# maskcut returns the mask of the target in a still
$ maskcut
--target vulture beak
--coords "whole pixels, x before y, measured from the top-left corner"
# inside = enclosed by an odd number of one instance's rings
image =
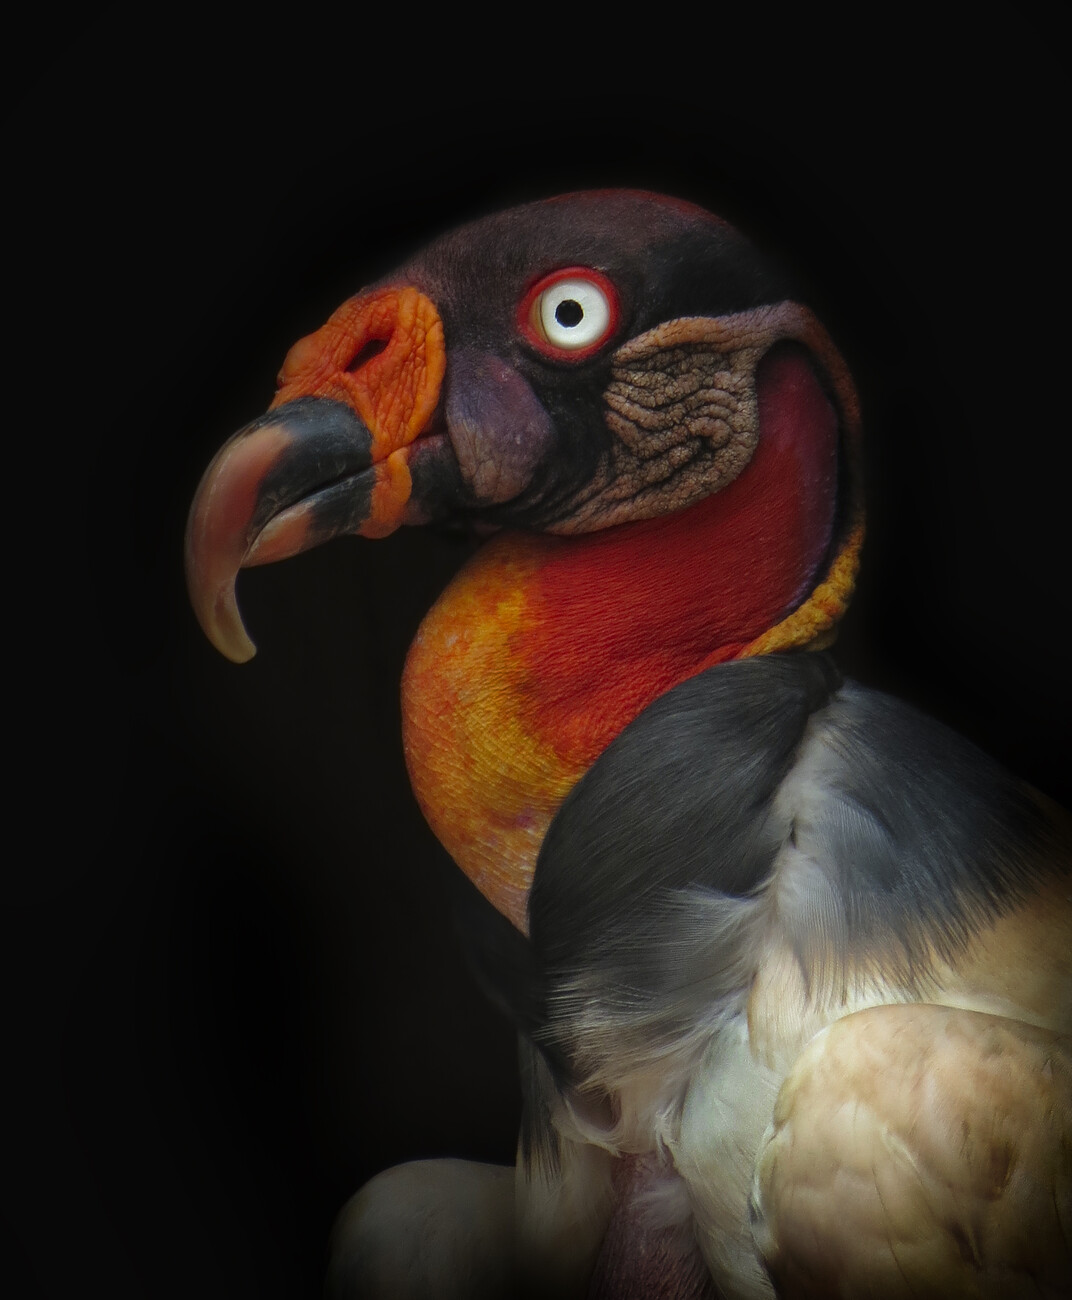
[[[221,653],[236,663],[246,662],[256,653],[237,608],[235,582],[240,568],[277,561],[341,535],[386,536],[404,522],[420,522],[427,516],[414,493],[410,465],[413,443],[428,429],[439,400],[446,360],[442,322],[432,301],[412,287],[387,287],[359,295],[344,303],[317,332],[299,341],[288,354],[278,378],[278,392],[267,414],[236,433],[222,448],[204,474],[191,508],[186,535],[186,574],[192,605],[205,634]]]

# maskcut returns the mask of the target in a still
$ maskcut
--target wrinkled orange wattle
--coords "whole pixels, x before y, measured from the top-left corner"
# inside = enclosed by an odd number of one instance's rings
[[[383,537],[402,524],[412,485],[408,468],[408,447],[427,426],[436,408],[446,368],[446,353],[442,323],[434,304],[414,287],[387,288],[356,296],[339,307],[321,328],[297,342],[289,351],[278,376],[278,390],[269,409],[274,410],[301,397],[315,396],[338,400],[354,408],[373,439],[372,460],[377,465],[369,518],[359,531],[363,537]]]
[[[367,537],[383,537],[404,522],[412,487],[408,463],[410,446],[427,425],[437,404],[446,364],[443,328],[435,306],[414,288],[381,288],[354,298],[339,308],[322,328],[293,346],[284,363],[271,409],[279,419],[263,419],[238,432],[220,450],[203,475],[192,505],[186,533],[186,571],[191,603],[208,638],[233,662],[245,662],[256,653],[237,608],[235,582],[239,569],[292,556],[318,540],[309,528],[316,511],[311,500],[297,501],[263,523],[258,521],[266,482],[301,436],[289,419],[287,407],[298,398],[323,397],[343,402],[358,414],[369,434],[371,468],[362,472],[369,491],[368,513],[355,531]]]

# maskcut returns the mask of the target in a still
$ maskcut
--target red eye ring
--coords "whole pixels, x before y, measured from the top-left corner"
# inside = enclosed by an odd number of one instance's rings
[[[522,336],[544,356],[559,361],[582,361],[597,353],[616,332],[620,317],[618,293],[612,282],[602,273],[590,267],[570,266],[555,271],[539,279],[528,289],[518,308],[517,323]],[[558,284],[563,287],[563,299],[557,304],[548,295]],[[575,287],[577,292],[568,296],[568,290]]]

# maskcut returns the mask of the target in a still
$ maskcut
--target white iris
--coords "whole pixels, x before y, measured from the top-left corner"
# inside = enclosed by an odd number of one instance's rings
[[[558,281],[541,295],[539,306],[539,316],[541,327],[547,340],[555,346],[569,350],[577,350],[598,342],[606,334],[611,318],[611,308],[606,296],[600,288],[590,281],[578,277]]]

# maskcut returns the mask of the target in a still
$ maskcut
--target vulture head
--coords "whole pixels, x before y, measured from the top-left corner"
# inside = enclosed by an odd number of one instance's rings
[[[576,781],[635,716],[670,687],[723,660],[827,644],[851,593],[863,531],[858,488],[858,409],[851,378],[831,339],[783,278],[727,223],[690,204],[642,192],[600,190],[530,204],[469,224],[439,239],[397,271],[346,301],[319,330],[294,345],[283,363],[271,408],[228,440],[206,471],[191,510],[185,547],[189,588],[198,620],[215,647],[237,663],[254,655],[234,598],[238,570],[283,559],[342,534],[383,537],[404,524],[459,523],[487,540],[425,618],[410,653],[403,681],[405,747],[414,790],[437,836],[486,897],[523,931],[534,862],[550,820]]]

